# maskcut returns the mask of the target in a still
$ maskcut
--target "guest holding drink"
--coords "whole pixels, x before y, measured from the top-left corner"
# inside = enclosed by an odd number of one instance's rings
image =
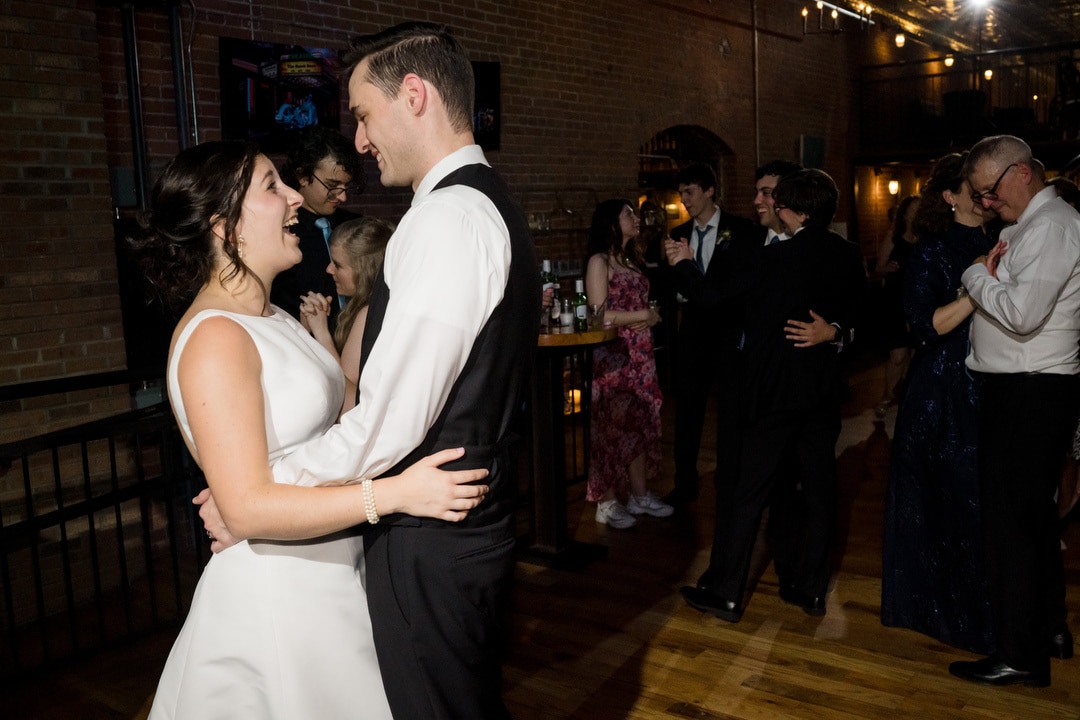
[[[587,501],[597,502],[596,521],[620,530],[635,525],[635,515],[645,514],[667,518],[674,510],[647,489],[647,479],[659,472],[662,397],[653,352],[652,327],[661,321],[658,311],[649,306],[649,282],[645,275],[642,250],[637,242],[641,222],[631,205],[623,199],[612,199],[601,202],[594,211],[590,231],[585,282],[588,305],[604,305],[604,320],[618,329],[617,341],[598,347],[594,352]],[[628,493],[627,504],[621,504],[621,494]]]

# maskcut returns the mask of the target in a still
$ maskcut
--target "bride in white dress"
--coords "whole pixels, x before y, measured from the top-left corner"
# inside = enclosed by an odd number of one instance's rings
[[[292,317],[268,304],[268,289],[276,274],[301,260],[297,237],[289,232],[302,198],[280,180],[272,162],[245,143],[213,142],[182,152],[166,169],[153,191],[151,211],[133,245],[144,257],[148,277],[167,298],[189,305],[174,333],[168,368],[169,394],[187,445],[204,472],[221,514],[236,537],[278,539],[242,541],[212,556],[202,575],[186,621],[165,665],[149,718],[326,720],[391,718],[375,653],[363,582],[362,540],[355,525],[395,511],[456,521],[479,503],[487,487],[466,484],[484,478],[486,471],[443,472],[437,466],[461,455],[456,449],[427,457],[396,477],[315,489],[273,483],[269,462],[333,425],[340,410],[344,385],[339,365]]]

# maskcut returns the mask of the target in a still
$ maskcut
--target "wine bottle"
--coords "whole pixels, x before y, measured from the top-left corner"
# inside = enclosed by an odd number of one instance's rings
[[[561,303],[560,280],[559,275],[553,272],[551,276],[553,284],[553,303],[551,311],[551,319],[553,325],[560,325],[560,319]]]
[[[548,290],[549,288],[553,289],[555,284],[555,277],[551,270],[551,261],[545,258],[542,262],[541,275],[542,291]]]
[[[551,271],[551,261],[548,259],[543,259],[541,267],[542,298],[550,289],[554,295],[555,276]],[[544,312],[541,322],[542,327],[548,328],[555,324],[552,319],[557,318],[559,312],[558,307],[558,301],[555,297],[555,301],[550,309]]]
[[[575,332],[584,332],[588,330],[587,319],[587,298],[584,291],[584,282],[582,278],[575,281],[575,294],[573,298],[574,318],[574,328]]]

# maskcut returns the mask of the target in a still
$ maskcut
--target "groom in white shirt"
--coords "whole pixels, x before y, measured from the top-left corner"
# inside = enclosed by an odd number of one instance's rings
[[[961,678],[988,685],[1022,684],[1038,687],[1050,685],[1050,656],[1066,659],[1073,654],[1073,640],[1066,624],[1065,589],[1055,498],[1066,449],[1076,423],[1080,395],[1078,353],[1080,337],[1080,215],[1044,184],[1043,172],[1026,143],[1012,135],[985,138],[972,148],[964,166],[975,200],[1010,224],[1001,231],[1001,243],[964,272],[960,292],[968,292],[977,307],[970,330],[971,351],[965,363],[981,378],[979,445],[980,498],[985,536],[984,548],[997,648],[994,654],[979,661],[952,662],[949,672]]]
[[[294,449],[273,467],[275,481],[314,486],[347,477],[375,478],[400,471],[416,460],[444,448],[465,447],[465,458],[443,469],[487,467],[490,490],[482,504],[457,523],[399,515],[370,519],[365,534],[368,603],[384,686],[395,718],[480,720],[510,718],[501,697],[500,655],[504,645],[514,563],[513,492],[509,453],[510,427],[521,407],[535,351],[540,305],[539,269],[525,217],[472,138],[473,78],[470,61],[446,27],[428,23],[406,23],[373,35],[356,37],[344,59],[350,70],[349,100],[357,124],[356,149],[375,158],[385,186],[412,186],[415,198],[388,244],[382,278],[374,290],[365,327],[356,406],[327,435]]]

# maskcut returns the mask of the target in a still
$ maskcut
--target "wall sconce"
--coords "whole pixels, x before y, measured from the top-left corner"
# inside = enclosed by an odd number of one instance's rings
[[[984,72],[984,78],[988,81],[992,79],[993,75],[993,70],[987,68]]]
[[[955,60],[952,54],[947,54],[944,60],[944,65],[947,67],[953,67]]]
[[[904,47],[906,40],[905,34],[901,32],[896,34],[894,39],[896,47],[900,48]]]
[[[900,184],[898,180],[893,179],[888,182],[888,188],[889,194],[894,196],[898,194],[900,189]]]

